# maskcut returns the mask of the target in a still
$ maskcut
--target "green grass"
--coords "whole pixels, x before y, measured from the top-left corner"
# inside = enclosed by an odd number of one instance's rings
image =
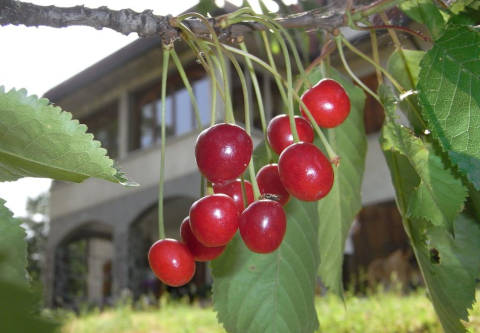
[[[401,333],[405,332],[442,332],[441,327],[436,317],[433,309],[424,292],[420,291],[404,297],[394,293],[380,293],[364,297],[346,296],[345,306],[336,296],[328,296],[315,299],[322,332],[335,332],[344,333],[360,332],[364,333],[389,332]],[[149,308],[142,310],[135,310],[129,305],[125,305],[101,312],[97,311],[91,311],[77,316],[71,313],[61,315],[64,321],[61,333],[211,333],[224,332],[223,328],[216,322],[216,315],[211,306],[202,307],[198,304],[191,306],[184,303],[164,300],[160,308]],[[480,306],[476,305],[471,312],[471,323],[467,324],[471,332],[480,332]]]

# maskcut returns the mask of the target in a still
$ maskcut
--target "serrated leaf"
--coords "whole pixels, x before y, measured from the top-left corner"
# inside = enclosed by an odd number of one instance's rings
[[[480,125],[480,97],[478,93],[480,89],[480,33],[473,28],[462,26],[450,26],[445,33],[426,54],[421,63],[420,79],[417,86],[419,93],[419,100],[422,107],[422,115],[428,123],[429,129],[453,162],[458,166],[460,171],[472,182],[476,189],[480,189],[480,175],[478,167],[480,163],[480,133],[478,129]]]
[[[24,332],[47,333],[57,332],[58,324],[50,320],[43,318],[38,315],[37,302],[36,298],[26,286],[20,286],[17,284],[0,280],[0,310],[0,332]],[[0,267],[4,265],[0,260]]]
[[[440,157],[436,155],[432,147],[418,138],[407,128],[397,124],[394,120],[394,114],[396,106],[390,89],[382,85],[379,90],[387,115],[386,121],[382,130],[381,142],[383,151],[393,151],[405,156],[418,177],[418,183],[414,191],[409,196],[406,212],[406,217],[423,218],[435,225],[443,227],[453,232],[453,221],[463,207],[467,192],[460,179],[456,178],[453,172],[445,167]]]
[[[247,332],[266,333],[314,332],[319,325],[314,304],[314,291],[316,284],[316,274],[319,260],[317,243],[318,225],[318,219],[315,203],[307,203],[291,198],[285,209],[287,216],[287,231],[281,246],[274,252],[270,254],[256,254],[248,250],[238,234],[233,239],[222,256],[215,260],[211,264],[214,281],[213,290],[214,308],[220,321],[228,332],[232,333],[236,332],[241,333]]]
[[[388,60],[387,65],[387,69],[394,77],[405,89],[410,90],[415,89],[418,79],[420,71],[420,63],[422,59],[426,52],[424,51],[403,49],[399,50],[398,49],[393,52]]]
[[[93,135],[86,133],[87,126],[79,124],[77,120],[72,120],[72,115],[50,104],[47,99],[39,99],[35,96],[28,96],[25,90],[12,90],[5,92],[3,87],[0,87],[0,181],[10,181],[25,177],[44,177],[67,181],[80,182],[90,177],[95,177],[122,184],[128,184],[125,176],[113,167],[113,161],[105,155],[107,151],[100,147],[100,141],[93,141]]]
[[[460,320],[466,320],[468,316],[467,310],[471,305],[474,299],[475,289],[475,279],[480,271],[480,258],[478,254],[480,250],[480,230],[473,220],[468,219],[464,216],[454,216],[450,231],[445,226],[432,220],[436,218],[444,219],[453,212],[447,197],[443,199],[445,206],[436,207],[437,213],[432,209],[432,198],[425,200],[421,195],[430,195],[427,187],[420,193],[421,181],[434,182],[435,189],[443,193],[450,188],[444,184],[445,179],[438,175],[446,172],[438,169],[439,156],[432,158],[434,152],[406,129],[394,123],[393,118],[394,105],[389,94],[384,92],[381,96],[388,116],[382,132],[381,142],[383,151],[390,169],[393,183],[395,188],[397,205],[401,214],[404,227],[408,234],[433,304],[444,329],[447,333],[452,332],[466,332]],[[431,251],[438,251],[439,263],[431,255]],[[461,206],[456,194],[452,193],[450,200],[455,200]],[[446,179],[454,177],[445,174]],[[424,171],[419,172],[420,166]],[[426,220],[417,216],[428,218]]]
[[[445,331],[454,333],[467,331],[460,320],[468,321],[468,311],[471,307],[475,299],[476,278],[480,275],[480,240],[480,228],[473,220],[462,214],[454,221],[454,237],[443,228],[435,227],[426,228],[425,233],[413,227],[414,238],[424,239],[414,243],[415,252],[425,280],[430,297],[436,312]],[[431,254],[432,249],[438,251],[439,262],[432,261]],[[412,220],[411,224],[415,226],[419,221]]]
[[[388,60],[387,65],[387,69],[398,82],[407,90],[415,90],[417,85],[420,68],[420,63],[425,53],[424,51],[401,49],[397,49],[392,54]],[[400,102],[400,108],[406,115],[410,123],[417,133],[423,129],[422,121],[419,119],[420,109],[416,95],[412,95]]]
[[[318,202],[319,226],[319,241],[320,259],[319,274],[324,284],[334,293],[343,298],[342,266],[345,244],[352,222],[361,208],[361,187],[365,165],[367,143],[363,118],[363,111],[365,100],[365,95],[361,89],[351,83],[351,81],[340,75],[334,68],[326,67],[326,76],[336,80],[342,84],[351,100],[351,110],[349,116],[340,126],[325,131],[328,140],[333,149],[340,157],[339,167],[335,169],[335,178],[333,187],[329,194]],[[314,83],[323,78],[320,70],[313,70],[309,76],[309,80]]]
[[[403,1],[399,4],[399,8],[412,19],[418,22],[426,25],[432,35],[435,39],[439,37],[442,33],[444,29],[445,24],[444,19],[439,9],[437,8],[432,0],[406,0],[408,1]]]
[[[26,235],[25,230],[20,226],[21,222],[19,219],[13,218],[13,214],[5,205],[5,201],[0,198],[0,280],[27,286],[27,277],[26,267],[27,263],[27,249],[25,237]]]

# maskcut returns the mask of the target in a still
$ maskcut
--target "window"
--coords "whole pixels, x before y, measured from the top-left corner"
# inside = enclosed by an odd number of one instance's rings
[[[88,128],[87,132],[93,134],[95,139],[100,141],[102,143],[102,147],[108,150],[108,155],[112,158],[116,158],[118,155],[118,102],[116,101],[96,111],[87,117],[81,120],[82,123],[86,124]]]
[[[130,150],[147,148],[159,142],[161,137],[161,118],[162,112],[161,89],[161,82],[157,82],[133,95],[133,115],[131,123],[131,137]],[[166,133],[167,136],[177,136],[188,133],[197,128],[197,123],[193,107],[187,90],[184,86],[180,76],[176,73],[168,77],[167,86],[166,111],[165,117]],[[201,122],[202,127],[210,123],[211,96],[210,87],[210,79],[206,76],[202,67],[196,63],[186,68],[186,72],[198,103]]]

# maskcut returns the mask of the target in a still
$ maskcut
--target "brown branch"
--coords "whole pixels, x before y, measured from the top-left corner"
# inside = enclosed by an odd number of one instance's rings
[[[76,25],[89,26],[97,29],[108,28],[126,35],[134,32],[143,37],[156,35],[161,37],[165,44],[169,44],[180,38],[181,30],[175,27],[175,20],[170,16],[154,15],[150,9],[139,13],[130,9],[112,10],[105,7],[100,7],[95,9],[78,6],[71,7],[41,6],[14,0],[0,0],[0,26],[11,24],[15,25],[36,26],[64,27]],[[344,12],[335,11],[325,12],[318,9],[275,19],[280,24],[286,28],[299,28],[332,30],[346,25]],[[234,40],[252,31],[265,30],[265,26],[256,22],[247,22],[237,23],[224,28],[219,28],[221,17],[208,19],[222,40]],[[182,21],[197,36],[209,35],[210,31],[201,20],[190,18]],[[383,3],[388,2],[396,2],[392,0],[382,0]],[[363,8],[359,8],[354,11],[359,12]],[[365,7],[370,11],[372,7]]]
[[[386,24],[385,25],[363,26],[359,26],[357,25],[354,27],[360,30],[375,30],[388,29],[392,29],[400,31],[411,34],[425,41],[426,42],[432,42],[431,38],[427,36],[426,36],[419,31],[415,31],[407,27],[394,25]]]
[[[105,7],[101,7],[94,9],[87,8],[83,6],[77,6],[65,8],[52,6],[43,6],[12,0],[0,0],[0,26],[11,24],[16,25],[35,26],[64,27],[77,25],[88,26],[98,29],[109,28],[126,35],[134,32],[141,36],[145,36],[160,35],[164,41],[171,41],[178,38],[178,31],[169,25],[169,16],[158,16],[147,10],[141,13],[138,13],[130,9],[116,10],[112,10]]]

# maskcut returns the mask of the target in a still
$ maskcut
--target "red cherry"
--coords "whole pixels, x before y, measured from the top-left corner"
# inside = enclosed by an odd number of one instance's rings
[[[337,81],[330,79],[323,79],[302,95],[301,99],[312,115],[318,125],[325,128],[332,128],[341,124],[347,117],[350,111],[350,99],[342,86]],[[302,115],[308,119],[303,109],[301,108]]]
[[[155,275],[165,284],[174,287],[185,285],[191,280],[195,272],[195,264],[193,256],[190,252],[186,245],[174,239],[165,238],[167,239],[159,240],[152,245],[148,254],[148,258],[150,266]]]
[[[200,243],[195,237],[191,230],[189,222],[189,217],[186,217],[183,221],[180,228],[181,237],[186,246],[188,247],[193,256],[195,261],[202,262],[209,261],[214,259],[221,255],[225,248],[225,246],[215,247],[207,247]]]
[[[287,191],[292,195],[301,200],[308,201],[315,201],[320,199],[327,195],[333,186],[334,174],[331,164],[322,152],[314,144],[301,142],[292,145],[285,149],[280,156],[278,165],[280,178]]]
[[[238,228],[238,210],[236,205],[232,198],[224,194],[214,194],[203,197],[192,204],[189,215],[191,229],[197,240],[207,247],[216,247],[226,245],[234,236]]]
[[[288,146],[294,143],[288,115],[278,115],[271,120],[267,129],[267,138],[270,145],[275,152],[279,154]],[[312,143],[314,139],[314,132],[312,127],[308,121],[302,117],[298,116],[295,116],[295,124],[300,141]]]
[[[242,191],[242,187],[241,180],[238,179],[233,181],[225,183],[215,184],[213,185],[213,189],[215,193],[222,193],[227,195],[231,197],[234,201],[238,208],[239,214],[244,210],[244,208],[254,201],[254,197],[252,185],[249,181],[244,181],[245,185],[245,189],[247,202],[244,206]]]
[[[261,194],[272,194],[277,196],[277,200],[283,207],[288,201],[290,196],[288,192],[283,185],[280,179],[278,168],[278,164],[269,164],[262,167],[258,172],[256,178]]]
[[[284,237],[286,230],[286,216],[282,207],[278,202],[264,199],[255,202],[251,204],[244,210],[239,219],[239,228],[241,236],[246,245],[251,251],[259,253],[269,253],[275,251],[280,245]]]
[[[198,167],[201,173],[212,183],[218,183],[234,179],[240,176],[246,169],[251,158],[253,149],[253,143],[251,138],[241,127],[234,125],[225,123],[221,123],[208,128],[201,132],[197,138],[195,149],[195,154]]]

